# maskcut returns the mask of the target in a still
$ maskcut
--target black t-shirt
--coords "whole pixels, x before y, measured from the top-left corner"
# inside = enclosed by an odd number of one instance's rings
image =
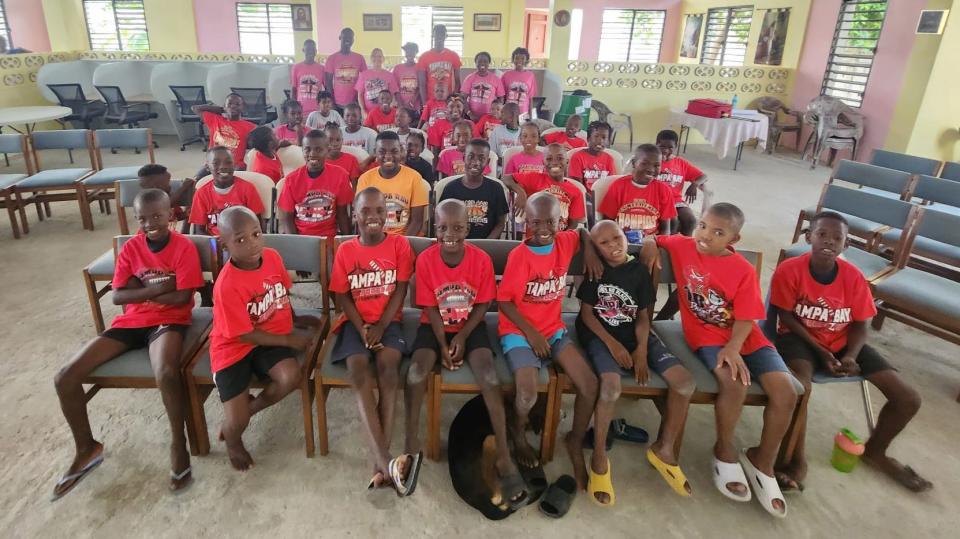
[[[480,187],[473,189],[464,186],[462,178],[449,183],[444,189],[440,201],[448,199],[455,199],[463,201],[467,205],[468,221],[471,224],[467,239],[482,239],[487,238],[498,222],[501,217],[509,212],[509,210],[503,188],[500,184],[485,177]]]
[[[433,168],[430,163],[421,157],[417,156],[416,158],[406,160],[405,165],[417,171],[423,179],[427,180],[432,186],[436,180],[436,176]]]
[[[631,351],[635,349],[637,345],[635,326],[638,316],[646,316],[645,309],[655,302],[656,294],[648,271],[639,258],[636,257],[616,267],[611,267],[604,262],[604,271],[600,280],[592,282],[585,280],[578,289],[577,296],[582,302],[593,305],[594,314],[609,334]],[[576,322],[578,338],[583,346],[596,337],[588,328],[579,315]]]

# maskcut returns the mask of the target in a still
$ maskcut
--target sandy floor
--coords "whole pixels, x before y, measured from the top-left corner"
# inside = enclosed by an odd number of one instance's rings
[[[0,229],[0,270],[5,282],[0,327],[7,377],[0,382],[0,408],[6,415],[0,426],[0,508],[0,527],[13,537],[94,536],[342,536],[475,537],[505,535],[634,537],[647,532],[670,537],[760,536],[817,537],[840,533],[855,537],[953,537],[960,522],[956,499],[960,486],[960,430],[957,425],[960,366],[957,347],[893,322],[869,336],[925,397],[922,410],[892,450],[936,483],[934,491],[916,497],[865,467],[849,476],[833,471],[828,462],[834,432],[845,425],[864,435],[866,428],[857,386],[816,387],[810,413],[809,452],[811,459],[806,493],[789,500],[790,516],[783,522],[768,517],[756,503],[735,505],[712,488],[709,451],[714,440],[711,408],[696,405],[691,412],[681,459],[696,496],[688,500],[676,497],[645,462],[642,448],[618,444],[611,453],[618,504],[610,509],[599,508],[582,495],[562,523],[551,522],[531,508],[493,525],[458,499],[450,484],[446,461],[425,464],[417,494],[403,501],[387,490],[366,494],[368,471],[354,403],[347,391],[332,392],[330,415],[332,447],[329,457],[304,458],[298,399],[289,399],[254,419],[245,438],[258,466],[244,475],[229,468],[223,445],[214,442],[210,456],[194,459],[196,483],[180,497],[166,492],[168,426],[156,391],[103,390],[91,403],[90,412],[95,434],[106,446],[106,462],[68,496],[55,504],[48,501],[53,484],[70,462],[73,446],[53,391],[52,375],[94,331],[81,282],[81,268],[108,247],[117,229],[115,216],[95,215],[96,232],[82,231],[75,203],[55,204],[53,218],[40,224],[31,213],[31,234],[14,242],[5,222]],[[748,150],[739,171],[692,147],[689,157],[708,172],[718,200],[730,200],[744,207],[748,219],[742,246],[765,251],[764,286],[768,282],[778,250],[790,237],[798,208],[815,202],[828,169],[812,172],[792,158],[762,156]],[[195,147],[181,154],[171,139],[162,138],[157,160],[181,176],[196,170],[204,155]],[[659,419],[650,402],[623,401],[618,409],[629,421],[655,431]],[[737,432],[744,447],[759,438],[760,409],[747,409]],[[448,426],[464,397],[445,397],[443,425]],[[568,459],[561,453],[546,469],[550,478],[569,471]],[[207,414],[213,430],[223,415],[216,398],[207,400]],[[141,155],[107,156],[108,165],[145,163]],[[108,319],[117,310],[103,302]],[[58,161],[45,156],[48,167]],[[569,429],[569,416],[560,429]]]

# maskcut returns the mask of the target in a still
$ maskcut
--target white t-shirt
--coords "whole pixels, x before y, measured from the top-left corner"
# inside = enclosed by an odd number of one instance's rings
[[[341,115],[335,110],[331,109],[330,113],[326,116],[322,116],[319,110],[310,113],[307,118],[306,122],[306,126],[313,129],[321,129],[325,128],[327,123],[332,122],[343,128],[344,124],[344,121]]]
[[[377,132],[375,130],[361,126],[358,131],[349,134],[344,127],[341,130],[343,142],[343,146],[351,146],[361,148],[367,151],[367,154],[374,155]]]
[[[496,126],[491,133],[489,142],[491,147],[491,151],[495,153],[502,159],[504,151],[508,148],[519,145],[518,141],[521,129],[510,130],[505,126],[501,124]]]

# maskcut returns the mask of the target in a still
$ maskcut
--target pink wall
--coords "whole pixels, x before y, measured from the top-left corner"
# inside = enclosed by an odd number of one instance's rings
[[[38,0],[5,0],[4,5],[12,40],[14,46],[37,52],[45,52],[51,50],[42,3]]]
[[[906,70],[915,37],[915,30],[920,11],[926,7],[928,0],[899,0],[888,2],[888,8],[872,70],[867,85],[861,110],[866,119],[864,137],[858,150],[858,160],[867,161],[875,148],[883,148],[900,91],[902,78]],[[840,0],[820,0],[812,2],[793,94],[793,107],[803,110],[811,99],[819,95],[841,2]]]
[[[317,0],[317,13],[314,14],[315,21],[314,25],[317,44],[319,54],[324,55],[328,55],[338,51],[340,46],[339,39],[339,33],[343,26],[342,18],[343,6],[343,0]],[[354,32],[360,32],[363,28],[354,28]]]
[[[240,52],[236,15],[236,0],[193,0],[199,52]],[[318,51],[322,55],[331,53],[339,49],[339,32],[342,26],[342,0],[318,0],[314,16],[314,26],[317,39]],[[300,46],[299,42],[296,47],[299,52]]]
[[[663,10],[667,10],[660,52],[660,62],[676,62],[678,53],[676,46],[681,24],[681,0],[574,0],[574,8],[583,9],[583,30],[581,36],[580,54],[578,59],[590,61],[598,59],[603,8],[613,8]]]

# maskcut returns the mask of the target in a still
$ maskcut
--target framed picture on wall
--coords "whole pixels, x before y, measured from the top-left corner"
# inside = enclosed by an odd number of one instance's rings
[[[392,31],[392,14],[387,13],[385,14],[363,14],[363,31]]]
[[[498,13],[475,13],[473,19],[473,31],[501,31],[502,19],[502,14]]]
[[[755,54],[754,63],[764,65],[781,65],[787,32],[790,12],[790,8],[769,9],[764,16]]]
[[[688,14],[686,19],[680,53],[680,57],[693,58],[698,58],[698,51],[704,14]]]
[[[942,34],[946,19],[949,10],[922,10],[920,14],[916,34]]]
[[[310,4],[291,4],[293,27],[293,31],[312,31],[312,25],[311,8]]]

